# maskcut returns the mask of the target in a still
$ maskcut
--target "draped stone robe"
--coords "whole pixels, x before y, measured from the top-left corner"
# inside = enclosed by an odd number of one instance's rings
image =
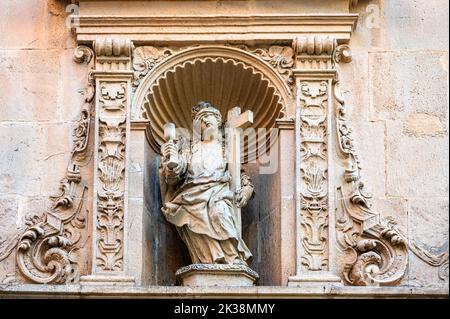
[[[171,171],[162,161],[160,169],[160,176],[161,190],[164,202],[162,211],[167,221],[175,225],[181,237],[188,248],[193,263],[240,263],[249,259],[252,255],[239,234],[236,224],[233,207],[234,194],[230,189],[230,181],[231,177],[228,171],[221,141],[215,141],[207,143],[200,141],[192,142],[179,140],[179,160],[181,165]]]

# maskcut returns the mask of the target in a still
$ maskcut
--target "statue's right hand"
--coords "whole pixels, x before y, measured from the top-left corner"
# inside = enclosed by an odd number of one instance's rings
[[[171,141],[169,141],[164,144],[163,144],[161,148],[163,157],[163,162],[170,170],[174,170],[175,169],[179,166],[178,155],[178,148],[176,144]]]
[[[174,142],[173,141],[169,141],[165,143],[164,143],[161,148],[161,151],[164,158],[168,158],[176,156],[177,152],[178,154],[178,149]]]

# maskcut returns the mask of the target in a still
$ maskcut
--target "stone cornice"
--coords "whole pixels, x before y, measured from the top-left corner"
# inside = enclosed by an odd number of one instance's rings
[[[114,36],[116,38],[127,38],[139,43],[169,43],[202,42],[242,42],[247,41],[270,42],[290,42],[295,36],[312,34],[333,37],[340,43],[347,43],[350,39],[353,30],[358,17],[357,14],[340,13],[336,14],[271,14],[249,15],[234,15],[230,16],[216,15],[148,16],[129,16],[83,15],[72,17],[79,24],[75,29],[78,43],[87,43],[102,38]]]
[[[359,0],[348,0],[348,5],[349,9],[352,9],[358,5]],[[112,1],[130,1],[128,2],[135,1],[143,1],[141,0],[109,0]],[[71,2],[75,4],[79,4],[80,0],[71,0]],[[100,0],[81,0],[84,2],[95,2]],[[165,0],[168,1],[178,1],[176,0]],[[151,0],[145,0],[148,1],[153,1]],[[203,0],[198,0],[201,1]],[[255,0],[257,1],[259,0]]]
[[[401,287],[352,287],[329,284],[312,287],[276,287],[266,286],[244,287],[204,287],[200,289],[192,289],[192,287],[156,286],[144,287],[132,287],[120,285],[34,285],[16,285],[0,286],[0,298],[35,298],[39,297],[52,298],[96,298],[100,297],[107,298],[153,298],[157,297],[168,298],[215,298],[219,297],[234,298],[350,298],[448,298],[448,288]]]

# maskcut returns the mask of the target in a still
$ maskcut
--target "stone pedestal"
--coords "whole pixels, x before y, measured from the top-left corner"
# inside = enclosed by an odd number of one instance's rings
[[[219,286],[223,287],[236,286],[254,286],[259,277],[257,273],[248,267],[241,265],[215,264],[193,264],[179,269],[176,273],[178,283],[183,286]]]

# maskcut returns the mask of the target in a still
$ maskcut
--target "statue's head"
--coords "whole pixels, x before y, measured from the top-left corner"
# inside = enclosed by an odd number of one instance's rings
[[[201,133],[202,139],[209,139],[214,137],[218,137],[218,134],[222,124],[222,117],[220,111],[207,102],[199,102],[196,106],[192,108],[192,114],[194,129],[200,129]]]

